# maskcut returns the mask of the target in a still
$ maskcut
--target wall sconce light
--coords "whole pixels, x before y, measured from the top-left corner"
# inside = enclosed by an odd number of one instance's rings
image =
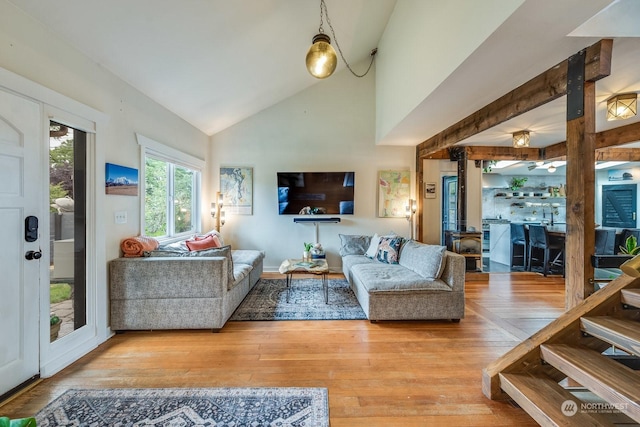
[[[318,33],[312,38],[312,44],[307,53],[305,62],[307,69],[312,76],[319,79],[323,79],[332,75],[337,65],[337,56],[335,51],[331,45],[331,39],[328,35],[324,33],[323,22],[324,17],[326,14],[326,20],[341,57],[349,71],[356,77],[363,77],[368,73],[372,66],[377,49],[373,49],[370,54],[371,61],[366,71],[360,75],[354,72],[344,57],[339,44],[330,20],[325,0],[321,0],[320,5],[320,23]]]
[[[408,199],[406,206],[405,207],[406,213],[405,215],[408,222],[409,220],[410,232],[410,239],[414,240],[414,232],[413,217],[415,216],[417,209],[417,201],[413,199]]]
[[[512,135],[513,148],[522,148],[529,147],[530,143],[530,132],[525,130],[516,132],[515,131]]]
[[[554,173],[556,171],[556,167],[552,165],[550,165],[547,169],[549,173]]]
[[[223,209],[223,194],[217,191],[215,201],[211,203],[211,216],[216,219],[215,228],[219,233],[221,226],[225,225],[225,213]]]
[[[617,95],[607,100],[607,121],[626,119],[635,116],[637,113],[637,93],[630,93],[624,94]]]

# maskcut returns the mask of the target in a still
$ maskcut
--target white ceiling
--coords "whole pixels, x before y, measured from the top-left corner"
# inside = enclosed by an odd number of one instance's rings
[[[320,0],[164,0],[9,0],[96,62],[207,134],[214,134],[320,81],[313,78],[306,71],[304,57],[319,24]],[[432,93],[383,140],[383,144],[418,144],[531,78],[603,37],[615,37],[611,75],[597,83],[598,131],[624,124],[604,121],[603,102],[614,93],[640,91],[640,42],[640,0],[524,0],[522,6]],[[371,49],[377,47],[397,0],[326,0],[330,17],[341,47],[351,65],[369,57]],[[531,130],[531,147],[545,146],[565,140],[564,97],[466,140],[461,144],[510,146],[510,133],[522,129]],[[611,22],[627,21],[623,34]],[[464,31],[452,25],[452,31]],[[339,70],[345,67],[339,59]]]

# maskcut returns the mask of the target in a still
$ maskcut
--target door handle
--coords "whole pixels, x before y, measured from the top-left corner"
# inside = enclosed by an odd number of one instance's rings
[[[633,212],[632,215],[632,220],[636,221],[634,220],[636,220],[636,212]]]
[[[40,250],[36,251],[33,251],[31,250],[26,252],[25,257],[28,260],[37,260],[41,258],[42,257],[42,253]]]

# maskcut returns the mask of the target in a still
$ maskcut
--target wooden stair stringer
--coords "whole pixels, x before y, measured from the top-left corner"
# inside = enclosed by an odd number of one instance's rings
[[[566,312],[530,337],[519,344],[483,369],[482,376],[482,388],[484,395],[493,400],[505,400],[510,397],[500,388],[500,373],[519,373],[537,371],[550,368],[545,366],[540,353],[541,344],[555,343],[582,344],[584,340],[580,327],[580,318],[584,316],[600,316],[621,311],[621,290],[627,288],[640,288],[640,278],[635,278],[623,274],[609,283],[603,288],[591,295],[580,304]]]

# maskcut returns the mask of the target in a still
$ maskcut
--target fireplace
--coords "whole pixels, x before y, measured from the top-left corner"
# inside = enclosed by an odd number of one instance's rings
[[[445,244],[448,250],[465,256],[466,262],[466,271],[481,271],[482,245],[482,233],[474,231],[463,231],[447,230],[445,233]]]

